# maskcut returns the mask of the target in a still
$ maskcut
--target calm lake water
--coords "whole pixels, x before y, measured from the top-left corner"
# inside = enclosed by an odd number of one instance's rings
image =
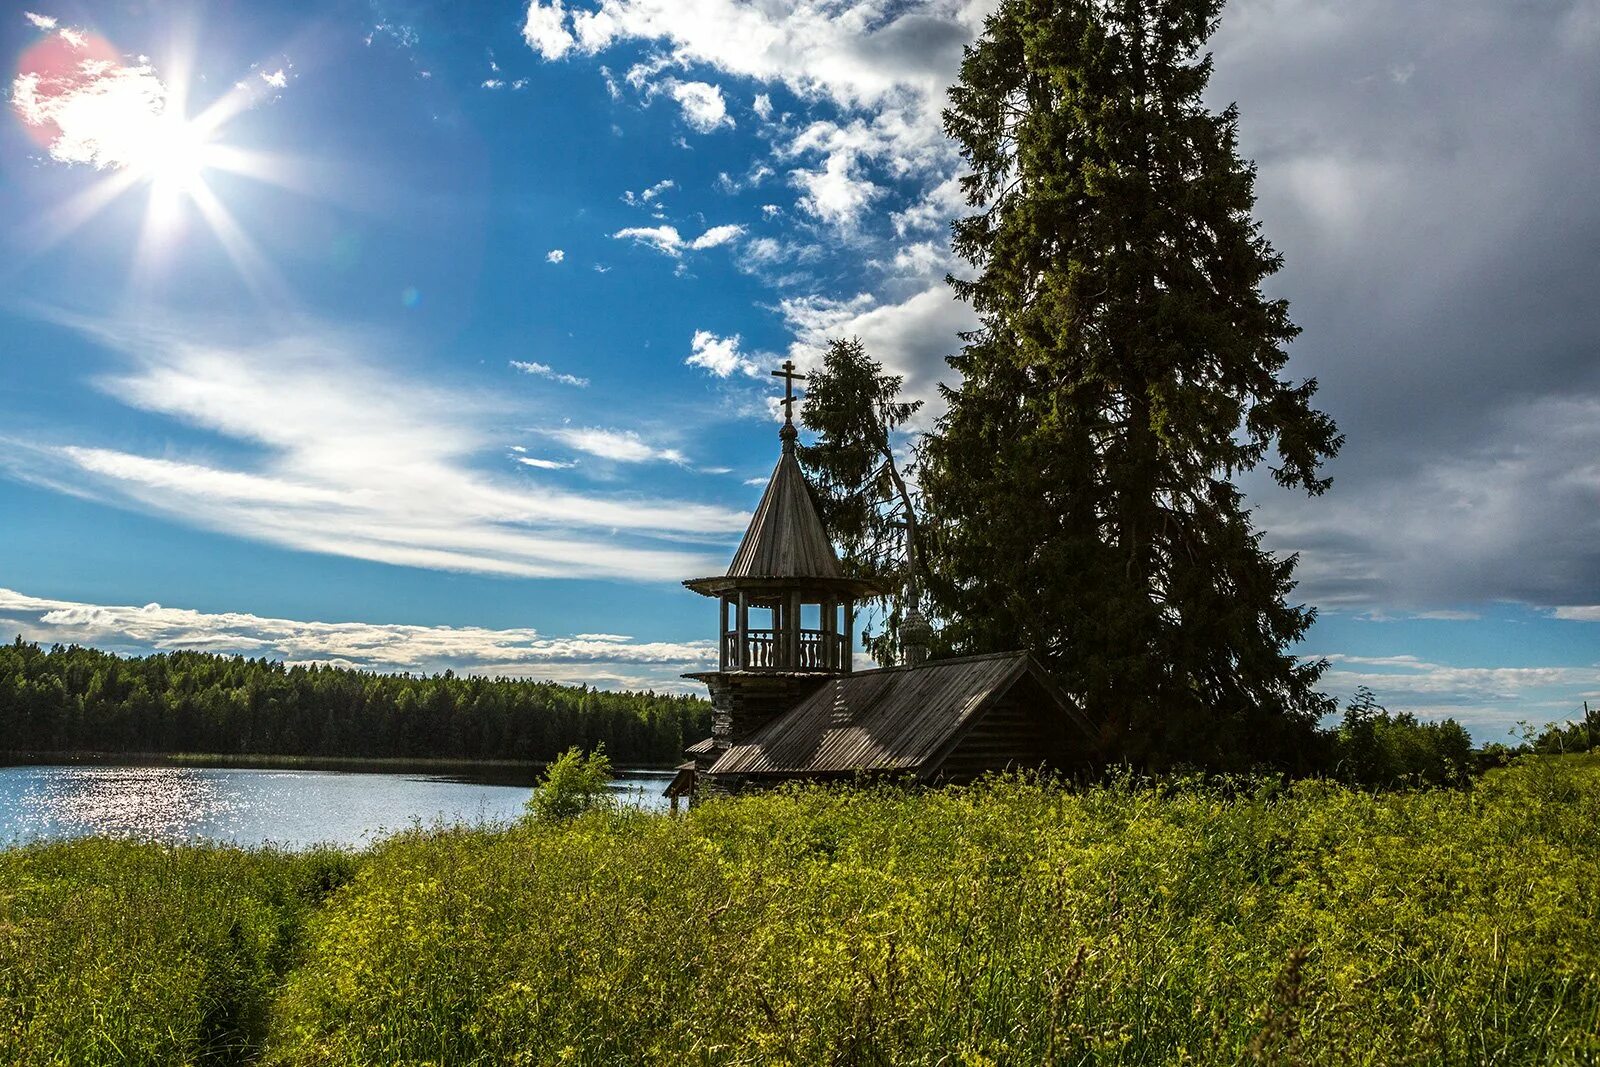
[[[420,824],[508,820],[521,814],[532,787],[426,773],[376,773],[321,770],[101,765],[0,766],[0,847],[36,840],[100,835],[169,841],[213,840],[249,846],[267,843],[298,849],[320,842],[359,847],[391,832]],[[663,810],[668,804],[660,794],[672,772],[631,771],[612,784],[622,802]]]

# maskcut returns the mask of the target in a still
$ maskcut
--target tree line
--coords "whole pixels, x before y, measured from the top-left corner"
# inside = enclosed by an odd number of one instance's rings
[[[0,748],[18,752],[203,753],[371,758],[429,758],[550,760],[574,744],[588,750],[600,744],[620,763],[660,763],[678,760],[685,743],[710,733],[710,704],[692,696],[650,692],[613,692],[547,681],[479,677],[391,675],[320,665],[287,666],[282,662],[188,651],[129,658],[77,645],[46,648],[18,639],[0,647]]]

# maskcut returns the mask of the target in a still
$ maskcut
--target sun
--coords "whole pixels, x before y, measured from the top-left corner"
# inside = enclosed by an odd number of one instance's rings
[[[154,193],[168,195],[178,193],[193,197],[204,184],[205,173],[215,160],[211,134],[197,123],[174,114],[164,113],[153,122],[147,135],[131,148],[127,165],[139,178],[149,182]]]
[[[188,108],[193,56],[177,46],[160,71],[148,56],[130,57],[91,31],[59,26],[43,16],[32,20],[45,34],[21,55],[12,83],[11,110],[52,162],[101,171],[101,177],[60,202],[39,224],[38,247],[49,247],[81,228],[110,204],[137,190],[146,190],[147,206],[129,283],[142,284],[155,279],[159,265],[196,248],[186,237],[188,216],[199,217],[250,287],[261,294],[282,284],[208,180],[228,174],[289,187],[288,161],[236,144],[225,132],[231,120],[276,96],[289,82],[284,69],[256,68],[195,114]]]

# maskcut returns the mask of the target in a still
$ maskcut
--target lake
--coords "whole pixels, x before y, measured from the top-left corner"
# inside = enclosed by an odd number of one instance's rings
[[[248,846],[269,843],[294,849],[321,843],[358,847],[411,825],[508,820],[520,816],[532,786],[493,780],[497,776],[388,771],[379,773],[332,770],[83,764],[0,766],[0,847],[36,840],[102,835],[174,842],[208,840]],[[627,771],[611,785],[620,801],[653,810],[668,807],[661,793],[672,772]]]

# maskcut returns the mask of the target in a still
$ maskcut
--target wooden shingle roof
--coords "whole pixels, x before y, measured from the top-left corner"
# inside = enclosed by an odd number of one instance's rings
[[[817,512],[802,471],[792,448],[785,446],[770,480],[726,575],[738,578],[843,578],[842,568]]]
[[[718,595],[732,588],[749,587],[765,583],[803,583],[861,597],[881,592],[876,581],[846,576],[823,525],[791,443],[787,441],[739,547],[725,575],[687,580],[684,585],[706,595]]]
[[[952,741],[991,704],[1025,676],[1032,675],[1062,716],[1081,721],[1081,714],[1061,697],[1032,657],[1021,652],[935,661],[918,666],[867,671],[831,679],[807,699],[725,751],[710,769],[712,775],[815,775],[921,771],[945,752]]]

